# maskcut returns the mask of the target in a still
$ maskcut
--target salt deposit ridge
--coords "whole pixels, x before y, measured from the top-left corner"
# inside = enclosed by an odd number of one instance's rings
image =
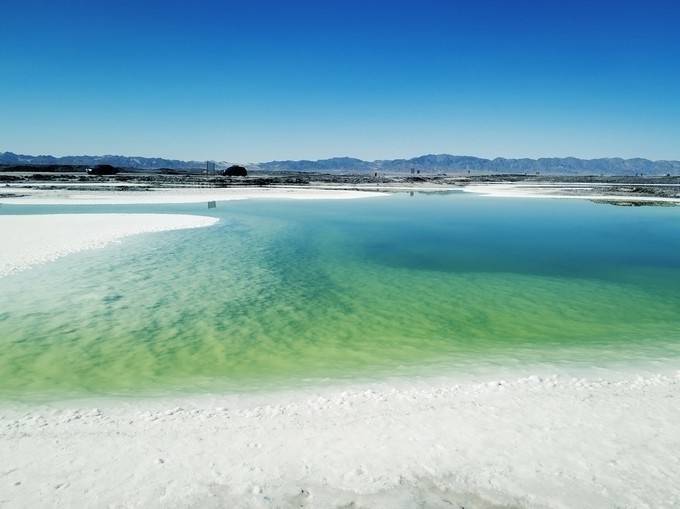
[[[0,203],[11,204],[50,205],[106,204],[110,205],[198,203],[210,201],[225,201],[249,199],[295,199],[299,200],[338,199],[353,199],[385,196],[384,193],[368,191],[338,190],[293,187],[269,188],[237,188],[150,188],[144,191],[92,190],[85,186],[76,190],[58,189],[26,188],[19,186],[14,186],[10,189],[19,196],[0,197]]]
[[[33,265],[50,261],[71,253],[103,246],[131,235],[142,233],[208,226],[218,222],[216,218],[192,215],[164,214],[69,214],[37,215],[0,215],[0,234],[3,244],[0,250],[0,277],[28,268]],[[143,192],[99,191],[65,191],[57,189],[28,189],[13,187],[27,195],[13,198],[0,198],[0,203],[13,204],[48,205],[146,204],[191,203],[252,199],[350,199],[385,196],[381,193],[298,189],[167,189]]]
[[[680,373],[639,376],[631,373],[608,379],[573,378],[565,375],[478,381],[414,380],[252,394],[121,401],[85,401],[46,405],[5,405],[0,411],[0,503],[5,507],[37,507],[49,500],[52,507],[405,507],[548,507],[552,508],[615,507],[644,508],[677,507],[680,502],[680,442],[677,431],[680,414]]]
[[[33,265],[48,262],[74,252],[101,247],[128,236],[143,233],[209,226],[218,222],[217,218],[203,216],[170,214],[53,214],[49,215],[0,215],[0,237],[2,241],[0,252],[0,277],[28,268]]]

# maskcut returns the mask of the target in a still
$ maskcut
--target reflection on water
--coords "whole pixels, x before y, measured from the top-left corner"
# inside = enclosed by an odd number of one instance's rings
[[[623,360],[676,358],[680,345],[680,208],[604,208],[587,202],[495,199],[459,194],[436,196],[403,194],[397,197],[346,201],[259,201],[225,202],[208,211],[205,204],[152,206],[66,207],[5,207],[1,213],[148,211],[210,213],[223,219],[214,227],[137,236],[101,250],[79,253],[0,281],[0,392],[9,397],[54,393],[137,393],[141,391],[204,390],[251,387],[350,376],[380,376],[436,370],[470,371],[480,366],[511,366],[531,362],[589,365]]]

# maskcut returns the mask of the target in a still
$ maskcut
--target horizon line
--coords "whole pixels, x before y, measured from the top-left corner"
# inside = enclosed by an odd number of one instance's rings
[[[530,160],[537,161],[543,159],[574,159],[588,161],[618,159],[625,161],[636,160],[645,160],[653,162],[680,162],[680,159],[652,159],[648,157],[637,156],[633,157],[612,156],[590,157],[580,157],[571,155],[563,156],[558,155],[534,157],[525,156],[521,157],[510,157],[500,156],[488,157],[476,155],[445,152],[430,152],[408,157],[401,157],[368,159],[347,155],[340,155],[313,159],[309,158],[297,158],[259,160],[235,160],[210,158],[204,159],[191,158],[187,159],[168,156],[153,155],[149,156],[139,155],[130,155],[109,153],[99,154],[74,154],[58,155],[45,153],[41,154],[27,154],[5,150],[0,153],[36,158],[41,157],[65,158],[74,157],[116,157],[150,159],[161,159],[186,162],[204,162],[211,161],[224,163],[228,162],[232,163],[237,162],[244,164],[257,164],[273,162],[304,161],[316,162],[337,159],[354,159],[364,162],[373,162],[403,160],[409,160],[429,156],[442,156],[465,157],[492,161],[500,159],[505,160]]]

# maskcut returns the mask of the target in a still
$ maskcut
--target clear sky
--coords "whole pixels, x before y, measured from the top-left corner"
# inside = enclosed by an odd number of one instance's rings
[[[676,1],[480,0],[456,1],[237,1],[61,1],[3,0],[0,12],[0,150],[34,154],[115,154],[238,161],[353,156],[368,159],[407,157],[428,153],[518,157],[562,156],[593,157],[614,156],[680,160],[680,2]]]

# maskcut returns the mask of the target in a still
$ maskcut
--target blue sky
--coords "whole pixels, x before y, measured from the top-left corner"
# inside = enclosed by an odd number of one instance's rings
[[[3,0],[0,14],[0,150],[34,154],[116,154],[239,161],[353,156],[368,159],[407,157],[428,153],[451,153],[489,157],[610,156],[680,159],[680,3],[669,1],[438,1],[248,2]]]

